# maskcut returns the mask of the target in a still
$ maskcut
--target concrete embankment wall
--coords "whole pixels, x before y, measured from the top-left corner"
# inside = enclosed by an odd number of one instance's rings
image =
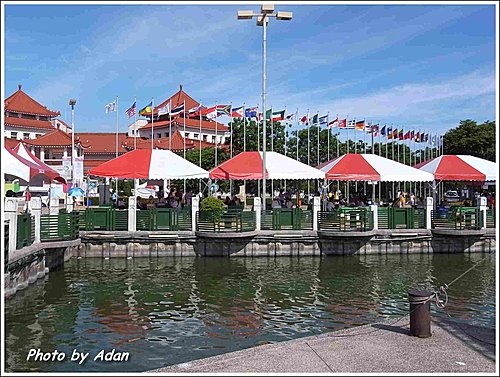
[[[15,251],[10,257],[4,272],[4,287],[5,297],[9,297],[15,294],[16,292],[25,288],[39,279],[44,277],[51,271],[61,268],[64,264],[64,262],[70,259],[72,255],[76,255],[76,251],[81,242],[79,238],[78,240],[56,242],[36,243]]]
[[[300,231],[278,232],[266,231],[242,233],[226,233],[222,234],[197,232],[194,234],[190,232],[117,232],[113,235],[102,232],[85,232],[82,236],[82,244],[77,251],[77,255],[83,257],[128,257],[197,256],[205,257],[218,256],[243,257],[255,257],[341,255],[368,254],[390,254],[487,252],[495,251],[496,246],[495,231],[490,229],[474,231],[444,231],[436,232],[429,230],[381,230],[369,232],[353,232],[349,233],[333,232]]]

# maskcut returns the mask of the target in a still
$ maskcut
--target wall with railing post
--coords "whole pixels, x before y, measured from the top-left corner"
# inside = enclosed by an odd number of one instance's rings
[[[372,217],[373,225],[373,230],[377,230],[378,228],[378,206],[374,204],[370,205],[369,205]]]
[[[66,211],[67,213],[71,213],[74,209],[74,201],[72,196],[68,196],[66,202]]]
[[[4,205],[4,210],[5,220],[9,220],[9,261],[13,253],[17,248],[17,225],[18,203],[19,199],[15,198],[5,198]]]
[[[200,199],[198,195],[191,197],[191,228],[193,232],[196,231],[196,214],[199,210],[199,205]]]
[[[480,222],[480,228],[485,230],[487,222],[487,209],[488,211],[487,202],[487,198],[485,197],[479,197],[477,201],[477,206],[479,210]]]
[[[425,228],[428,229],[432,229],[432,212],[434,209],[434,202],[432,197],[426,197],[425,200]]]
[[[137,226],[136,222],[137,214],[136,215],[137,207],[137,201],[136,197],[132,196],[131,195],[128,199],[128,231],[136,231],[136,226]]]
[[[318,214],[321,208],[320,197],[316,196],[314,197],[313,198],[313,229],[311,230],[316,231],[318,230]]]
[[[39,197],[32,197],[30,201],[31,203],[31,214],[34,218],[35,225],[35,229],[34,242],[36,243],[40,242],[41,238],[40,236],[41,232],[41,223],[42,205],[41,198]]]
[[[256,230],[260,231],[261,229],[261,220],[262,212],[261,214],[262,209],[261,204],[261,198],[259,197],[254,197],[253,207],[254,213],[255,211]]]

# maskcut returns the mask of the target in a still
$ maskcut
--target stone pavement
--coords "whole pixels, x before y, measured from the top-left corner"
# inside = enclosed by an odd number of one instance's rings
[[[390,373],[394,372],[411,373],[498,373],[495,360],[495,329],[461,324],[447,320],[433,321],[431,326],[432,336],[428,338],[417,338],[409,335],[409,317],[407,316],[397,322],[393,321],[363,326],[320,335],[260,346],[154,370],[149,372],[174,373],[354,373]]]

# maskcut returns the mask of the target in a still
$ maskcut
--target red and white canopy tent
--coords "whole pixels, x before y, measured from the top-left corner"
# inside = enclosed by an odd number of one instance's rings
[[[226,161],[210,170],[209,174],[211,179],[240,180],[259,180],[263,178],[262,168],[263,164],[262,159],[262,152],[256,151],[243,152]],[[324,179],[325,175],[322,171],[276,152],[266,152],[266,179]]]
[[[432,174],[374,154],[346,154],[322,164],[317,168],[323,171],[327,180],[355,181],[400,182],[430,182],[434,179]]]
[[[479,181],[483,182],[492,181],[496,181],[498,168],[497,163],[469,155],[441,155],[431,160],[415,165],[415,168],[433,174],[435,181]]]
[[[94,176],[118,178],[141,179],[189,179],[208,178],[208,172],[200,167],[174,153],[169,150],[162,150],[138,149],[126,153],[118,157],[104,163],[90,170],[89,174]]]
[[[40,164],[25,158],[19,155],[10,148],[5,146],[6,153],[2,154],[2,161],[3,165],[2,169],[5,174],[11,175],[19,178],[28,183],[36,176],[41,174],[47,176],[51,181],[56,180],[65,184],[66,182],[57,171],[40,161]]]
[[[17,156],[29,161],[37,165],[43,169],[43,170],[48,171],[53,175],[54,173],[58,175],[53,178],[47,174],[51,180],[55,180],[62,183],[66,183],[66,180],[54,169],[42,161],[27,149],[24,144],[20,141],[12,150]]]

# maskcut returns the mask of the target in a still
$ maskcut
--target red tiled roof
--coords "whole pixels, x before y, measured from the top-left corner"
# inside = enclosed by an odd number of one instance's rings
[[[23,128],[46,129],[54,129],[50,121],[36,120],[14,117],[6,116],[4,120],[4,125],[7,126],[18,127]]]
[[[84,148],[84,155],[89,154],[115,154],[116,152],[115,143],[116,145],[116,133],[76,133],[75,136],[77,136],[81,143]],[[122,154],[128,151],[122,146],[127,139],[132,140],[133,145],[133,137],[128,137],[127,133],[118,133],[118,153]]]
[[[217,125],[217,132],[226,132],[230,129],[223,124],[215,121],[203,120],[202,118],[201,125],[201,130],[215,130]],[[169,120],[165,121],[155,121],[153,125],[150,121],[138,129],[149,129],[153,126],[155,128],[153,129],[169,127]],[[199,118],[186,118],[186,127],[194,128],[199,130],[200,124]],[[172,125],[176,125],[181,129],[184,125],[184,118],[180,117],[172,119]]]
[[[184,139],[181,134],[177,129],[172,135],[172,141],[171,143],[172,151],[176,152],[179,151],[183,151],[184,147]],[[167,149],[168,151],[170,145],[169,138],[162,138],[158,139],[153,139],[155,149]],[[147,149],[151,148],[151,139],[145,139],[141,138],[137,140],[137,149]],[[195,149],[200,149],[200,140],[193,140],[186,138],[186,150]],[[129,151],[134,148],[134,143],[133,139],[127,141],[125,145]],[[204,141],[201,141],[201,148],[211,147],[215,144]]]
[[[54,129],[54,131],[46,134],[35,139],[26,139],[23,141],[27,144],[37,146],[42,146],[49,147],[47,146],[60,147],[71,147],[72,143],[71,135],[59,129]],[[75,144],[78,144],[80,142],[75,134]]]
[[[181,84],[178,92],[177,92],[155,107],[153,113],[156,114],[159,109],[165,106],[170,102],[171,110],[178,106],[182,105],[185,100],[185,108],[184,106],[185,111],[200,105],[200,104],[185,92],[184,93],[183,89]],[[145,113],[146,116],[151,116],[151,113]]]
[[[53,117],[60,115],[60,112],[53,111],[48,109],[22,91],[22,87],[23,86],[19,85],[18,91],[14,92],[12,95],[5,99],[4,103],[5,107],[5,111],[9,111],[28,114],[32,114]]]
[[[21,140],[20,140],[4,137],[4,141],[5,145],[6,146],[12,149],[13,148],[18,145]]]

